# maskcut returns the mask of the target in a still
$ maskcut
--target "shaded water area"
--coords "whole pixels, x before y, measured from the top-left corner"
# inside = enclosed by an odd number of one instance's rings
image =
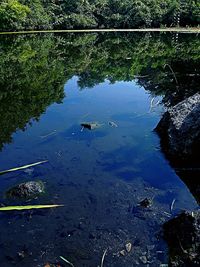
[[[159,137],[154,130],[167,107],[175,104],[199,91],[200,73],[200,41],[197,34],[101,33],[97,34],[49,34],[25,36],[0,36],[0,170],[21,166],[47,159],[47,163],[23,170],[1,175],[0,205],[61,204],[65,206],[56,209],[42,210],[0,212],[0,267],[22,266],[39,267],[48,263],[54,266],[68,266],[59,256],[64,257],[76,266],[100,266],[103,253],[107,249],[103,267],[161,266],[168,263],[168,248],[162,237],[162,224],[183,210],[197,208],[198,196],[194,193],[191,173],[179,177],[174,168],[174,162],[169,162],[161,150]],[[21,182],[42,180],[45,185],[45,194],[30,200],[7,199],[4,192]],[[82,127],[81,123],[98,122],[98,128],[90,130]],[[151,205],[144,207],[138,204],[146,198],[151,199]],[[128,252],[124,246],[128,243],[132,243],[132,249]]]

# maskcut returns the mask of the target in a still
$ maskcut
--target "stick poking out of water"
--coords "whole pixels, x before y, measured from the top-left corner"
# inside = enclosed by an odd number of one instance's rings
[[[0,172],[0,175],[5,174],[7,173],[16,171],[24,169],[35,166],[41,164],[48,162],[48,160],[44,160],[44,161],[37,162],[32,164],[26,165],[19,167],[14,168],[6,170]]]
[[[107,252],[108,248],[104,251],[101,261],[101,267],[103,267],[104,263],[105,256]]]
[[[176,199],[173,199],[173,200],[170,206],[170,211],[172,214],[172,210],[173,210]]]
[[[69,262],[67,259],[62,256],[60,256],[61,259],[68,264],[73,267],[76,267],[72,264],[74,263]]]

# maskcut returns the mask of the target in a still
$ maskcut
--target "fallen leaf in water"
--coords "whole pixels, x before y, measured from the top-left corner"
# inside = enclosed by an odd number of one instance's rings
[[[5,211],[20,210],[24,210],[37,209],[50,208],[54,208],[63,206],[65,205],[29,205],[25,206],[12,206],[0,207],[0,211]]]
[[[26,165],[19,167],[14,168],[6,170],[0,172],[0,175],[5,174],[7,173],[16,171],[29,168],[33,166],[39,165],[45,163],[49,161],[45,160],[43,161],[37,162],[32,164]]]

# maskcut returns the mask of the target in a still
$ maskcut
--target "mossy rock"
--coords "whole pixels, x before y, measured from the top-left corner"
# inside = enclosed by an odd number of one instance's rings
[[[17,185],[11,188],[6,192],[6,196],[7,198],[22,199],[31,199],[36,197],[40,195],[45,193],[45,187],[43,182],[41,181],[29,181]]]

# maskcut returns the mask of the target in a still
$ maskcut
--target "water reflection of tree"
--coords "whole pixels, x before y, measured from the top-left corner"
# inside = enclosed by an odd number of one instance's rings
[[[0,63],[1,61],[0,70],[1,79],[0,82],[0,123],[1,127],[0,140],[0,148],[2,148],[3,144],[11,142],[11,137],[12,133],[19,129],[25,130],[26,125],[32,119],[38,120],[40,116],[45,110],[47,106],[54,102],[60,102],[64,96],[63,90],[64,76],[64,70],[63,65],[59,57],[57,48],[53,38],[51,36],[40,38],[35,36],[34,38],[30,38],[19,37],[12,41],[8,38],[1,40],[0,45]]]
[[[113,34],[106,38],[107,34],[96,37],[96,41],[92,41],[91,45],[84,45],[76,46],[75,54],[80,56],[74,56],[75,73],[78,77],[78,83],[81,89],[94,87],[97,84],[102,82],[106,79],[113,83],[117,81],[130,81],[137,78],[139,84],[154,93],[159,95],[161,94],[165,96],[164,101],[174,104],[185,96],[189,95],[198,90],[199,78],[199,63],[200,59],[199,54],[200,41],[193,35],[180,35],[178,40],[175,45],[173,35],[153,35],[149,34],[143,35],[139,34],[119,35]],[[80,58],[83,59],[80,65]],[[72,47],[72,55],[74,51]]]
[[[60,35],[33,35],[28,37],[22,36],[8,38],[2,37],[0,40],[0,73],[1,77],[0,84],[0,117],[1,133],[0,135],[1,145],[6,142],[10,142],[12,133],[19,129],[24,129],[27,123],[32,119],[39,119],[40,114],[44,112],[47,106],[54,102],[58,102],[62,100],[63,96],[63,83],[74,75],[78,76],[78,84],[80,89],[91,88],[102,82],[106,79],[112,83],[119,81],[130,81],[134,79],[141,85],[156,95],[163,95],[165,102],[174,103],[180,99],[198,90],[199,78],[199,47],[200,41],[193,35],[181,35],[174,46],[173,36],[164,34],[128,34],[105,33],[103,34],[82,34]]]

